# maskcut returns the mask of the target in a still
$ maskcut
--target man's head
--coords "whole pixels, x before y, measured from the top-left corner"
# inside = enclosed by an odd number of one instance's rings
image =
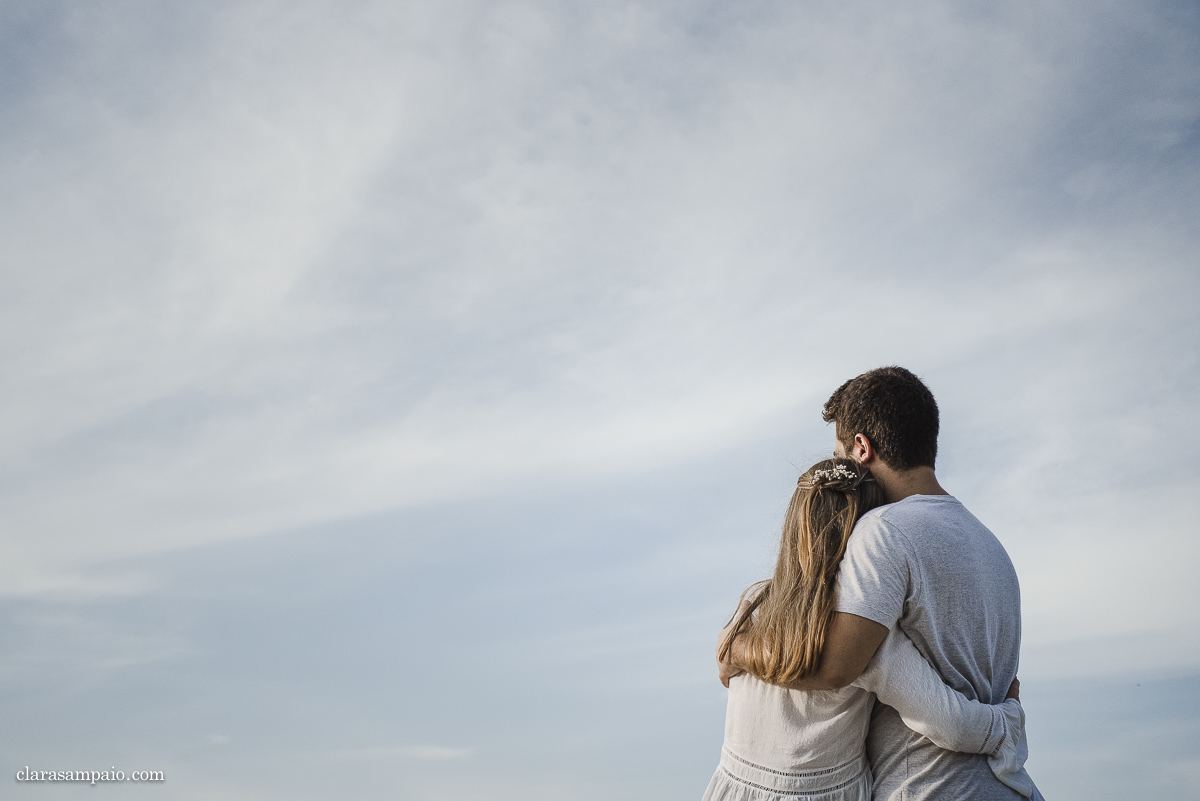
[[[835,423],[835,436],[847,456],[853,451],[856,435],[864,436],[882,461],[891,468],[902,471],[921,466],[935,467],[939,422],[938,407],[932,394],[916,375],[901,367],[891,366],[872,370],[847,381],[830,396],[823,409],[823,420]]]

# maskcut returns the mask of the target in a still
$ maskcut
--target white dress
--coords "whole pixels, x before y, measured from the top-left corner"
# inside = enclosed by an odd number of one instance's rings
[[[906,724],[944,749],[989,755],[989,764],[1002,782],[1028,798],[1035,790],[1023,767],[1026,754],[1023,711],[1015,699],[994,706],[972,701],[947,686],[901,631],[892,630],[861,677],[850,686],[838,691],[798,691],[767,684],[745,673],[730,680],[724,744],[720,762],[702,801],[871,801],[872,779],[864,744],[875,698],[897,709]]]

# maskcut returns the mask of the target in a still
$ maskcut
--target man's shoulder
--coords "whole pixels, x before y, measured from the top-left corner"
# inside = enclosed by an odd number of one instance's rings
[[[867,525],[884,526],[908,534],[915,534],[925,529],[947,527],[988,529],[960,502],[952,495],[913,495],[894,503],[878,507],[865,514],[860,523],[869,519],[876,522]]]
[[[916,509],[908,497],[900,501],[876,507],[863,514],[855,525],[852,536],[860,539],[871,538],[880,538],[891,539],[903,536],[903,529],[914,520],[928,514],[928,510]]]
[[[970,563],[985,562],[997,571],[1004,562],[1012,573],[1011,562],[1003,545],[992,531],[952,496],[913,496],[874,510],[859,521],[864,525],[861,533],[862,543],[866,550],[876,554],[903,553],[909,562],[928,568],[941,565],[950,570],[957,570]]]
[[[910,496],[897,502],[877,507],[862,515],[855,527],[849,542],[849,548],[878,552],[886,551],[921,552],[928,545],[945,542],[948,534],[952,532],[959,536],[965,535],[969,540],[992,540],[995,536],[953,496]]]
[[[900,617],[909,587],[913,549],[901,532],[888,521],[887,506],[872,510],[861,517],[850,536],[838,575],[838,611],[862,617],[891,628]]]
[[[847,543],[847,554],[857,554],[861,556],[877,556],[898,551],[908,551],[912,549],[896,520],[888,512],[898,504],[888,504],[873,509],[863,514],[857,522]]]

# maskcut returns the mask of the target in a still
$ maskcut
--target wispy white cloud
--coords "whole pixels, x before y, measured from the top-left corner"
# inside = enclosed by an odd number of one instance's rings
[[[395,745],[330,752],[323,757],[331,761],[385,760],[387,761],[404,760],[439,761],[467,759],[471,753],[471,748],[456,748],[434,745]]]
[[[25,84],[0,97],[4,118],[0,180],[0,329],[6,352],[0,383],[0,592],[117,595],[146,591],[155,579],[113,567],[137,555],[271,533],[371,512],[662,471],[798,424],[840,380],[884,362],[905,362],[927,377],[944,405],[946,478],[1004,538],[1022,571],[1029,643],[1184,631],[1161,647],[1161,662],[1179,663],[1180,641],[1197,631],[1189,520],[1199,475],[1185,456],[1196,443],[1196,229],[1183,211],[1193,207],[1200,71],[1193,38],[1154,10],[1109,4],[975,10],[934,2],[869,13],[853,4],[607,5],[506,4],[219,4],[172,18],[91,5],[42,20],[56,47],[26,55]],[[94,661],[187,652],[184,642],[123,642]],[[624,624],[546,640],[567,652],[592,636],[616,649]],[[85,624],[45,621],[40,630],[82,636]],[[652,640],[658,623],[639,621],[629,631]],[[424,758],[399,746],[379,758]]]
[[[757,434],[858,368],[893,359],[934,366],[1017,335],[1039,332],[1050,342],[1097,324],[1172,265],[1134,265],[1111,255],[1123,231],[1068,232],[1039,225],[1019,209],[1004,173],[1024,158],[1005,141],[1046,142],[1073,76],[1054,68],[1062,48],[1085,48],[1085,38],[1048,45],[1018,15],[980,20],[933,7],[872,22],[833,8],[769,19],[747,14],[726,30],[691,31],[675,12],[618,6],[577,14],[523,4],[455,7],[445,15],[367,5],[350,10],[252,5],[222,10],[178,56],[156,51],[138,63],[191,77],[180,97],[160,88],[145,105],[127,103],[116,83],[84,87],[84,71],[113,57],[122,43],[90,34],[88,11],[75,12],[68,42],[78,60],[36,85],[43,101],[11,136],[23,145],[5,167],[11,211],[0,220],[6,244],[5,340],[16,343],[2,403],[10,489],[3,501],[8,592],[75,585],[93,560],[271,531],[344,515],[509,487],[555,473],[589,475],[659,466]],[[1197,110],[1174,95],[1147,105],[1140,123],[1154,148],[1170,148]],[[961,208],[996,212],[996,221],[961,230]],[[938,68],[970,63],[957,83]],[[703,88],[678,69],[701,69]]]
[[[59,693],[72,694],[91,691],[113,676],[129,670],[159,663],[177,662],[195,654],[195,648],[177,631],[147,632],[127,623],[102,618],[68,605],[47,609],[34,607],[5,616],[6,649],[0,664],[0,679],[6,686],[27,687],[52,679]]]

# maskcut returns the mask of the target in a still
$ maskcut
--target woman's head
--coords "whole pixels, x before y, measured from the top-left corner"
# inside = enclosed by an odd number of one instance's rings
[[[816,670],[829,622],[836,608],[836,575],[854,524],[866,512],[886,502],[883,491],[868,469],[850,459],[832,459],[816,463],[800,477],[785,516],[774,578],[746,591],[753,596],[734,617],[741,618],[734,630],[745,629],[751,674],[778,684],[794,681]]]
[[[790,553],[789,565],[816,571],[829,578],[835,577],[850,532],[861,515],[885,502],[883,490],[867,468],[850,459],[833,458],[819,462],[808,469],[799,479],[786,514],[781,540],[781,562],[785,552]]]

